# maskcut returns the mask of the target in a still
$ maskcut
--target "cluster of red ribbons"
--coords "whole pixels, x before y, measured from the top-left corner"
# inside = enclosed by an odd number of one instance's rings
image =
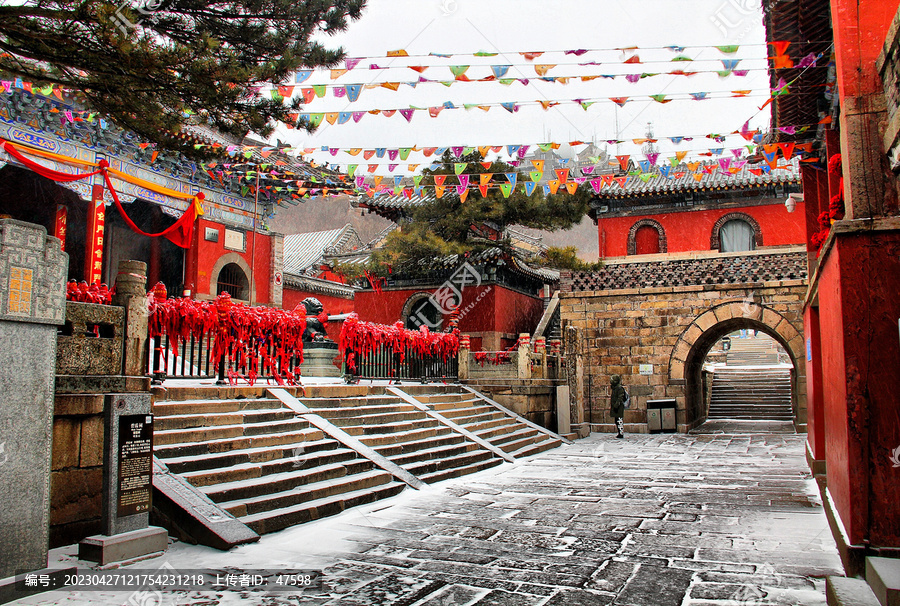
[[[150,305],[149,334],[151,338],[165,334],[174,352],[179,344],[193,336],[197,340],[210,336],[215,339],[210,354],[217,367],[226,354],[234,367],[247,369],[246,381],[252,386],[260,375],[272,376],[278,385],[295,385],[299,377],[303,354],[302,336],[306,326],[305,309],[301,306],[292,311],[266,307],[251,307],[233,303],[227,293],[220,294],[215,302],[198,301],[186,298],[165,298],[164,288],[161,297],[157,286],[154,290]],[[234,383],[239,374],[229,370],[229,380]]]
[[[358,316],[354,312],[344,321],[339,340],[340,352],[345,355],[348,368],[352,372],[356,372],[356,360],[387,347],[395,354],[399,355],[401,363],[408,351],[423,357],[430,356],[439,358],[444,362],[457,355],[459,348],[458,330],[448,333],[433,333],[423,324],[418,331],[404,329],[401,321],[391,326],[366,322],[360,322]]]
[[[836,194],[832,196],[829,202],[829,210],[821,212],[818,219],[820,230],[812,235],[810,238],[811,249],[818,251],[824,243],[828,236],[833,222],[843,219],[844,215],[844,211],[843,176],[840,176],[838,190]],[[828,175],[842,175],[842,159],[841,154],[836,154],[829,160],[828,167]]]
[[[68,282],[66,288],[66,300],[69,301],[110,305],[113,292],[108,289],[107,284],[95,282],[89,286],[86,281],[77,282],[73,279]]]
[[[507,364],[511,362],[511,353],[509,349],[505,351],[491,352],[482,351],[473,353],[473,356],[475,361],[483,368],[486,362],[492,365],[496,365]]]

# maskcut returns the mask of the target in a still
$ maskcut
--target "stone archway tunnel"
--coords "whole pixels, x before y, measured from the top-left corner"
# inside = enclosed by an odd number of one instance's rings
[[[700,376],[704,358],[719,338],[735,330],[750,328],[769,335],[788,352],[793,362],[792,385],[794,421],[798,430],[805,430],[806,420],[805,344],[802,332],[802,302],[806,292],[806,253],[793,249],[724,255],[712,253],[679,259],[610,262],[600,272],[563,274],[561,285],[561,316],[563,324],[579,329],[585,379],[583,408],[591,414],[579,415],[579,422],[591,422],[594,431],[613,427],[607,411],[609,378],[615,374],[622,375],[635,403],[626,413],[625,423],[633,431],[647,431],[647,400],[675,399],[677,430],[685,433],[705,420]]]

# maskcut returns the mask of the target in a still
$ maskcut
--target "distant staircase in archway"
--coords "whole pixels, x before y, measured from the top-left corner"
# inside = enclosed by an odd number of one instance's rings
[[[793,419],[791,400],[791,377],[789,368],[777,367],[751,369],[739,367],[720,367],[716,369],[712,386],[708,419],[774,420],[782,420],[789,421]]]
[[[731,346],[727,354],[727,366],[768,366],[778,364],[779,360],[779,349],[774,340],[767,336],[761,336],[731,339]]]

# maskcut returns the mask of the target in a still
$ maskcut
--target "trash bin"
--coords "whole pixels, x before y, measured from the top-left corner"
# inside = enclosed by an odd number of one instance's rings
[[[662,399],[660,400],[647,400],[648,429],[650,433],[659,433],[663,432],[674,433],[677,427],[675,414],[676,406],[676,399]]]

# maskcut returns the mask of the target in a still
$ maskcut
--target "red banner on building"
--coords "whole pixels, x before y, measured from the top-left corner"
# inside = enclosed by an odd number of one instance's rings
[[[61,241],[61,249],[65,251],[66,236],[67,228],[67,206],[58,203],[55,218],[55,223],[54,236]]]
[[[103,199],[103,186],[95,183],[92,187],[92,199],[88,216],[86,253],[85,260],[85,277],[89,284],[102,281],[103,248],[105,217],[105,205]]]

